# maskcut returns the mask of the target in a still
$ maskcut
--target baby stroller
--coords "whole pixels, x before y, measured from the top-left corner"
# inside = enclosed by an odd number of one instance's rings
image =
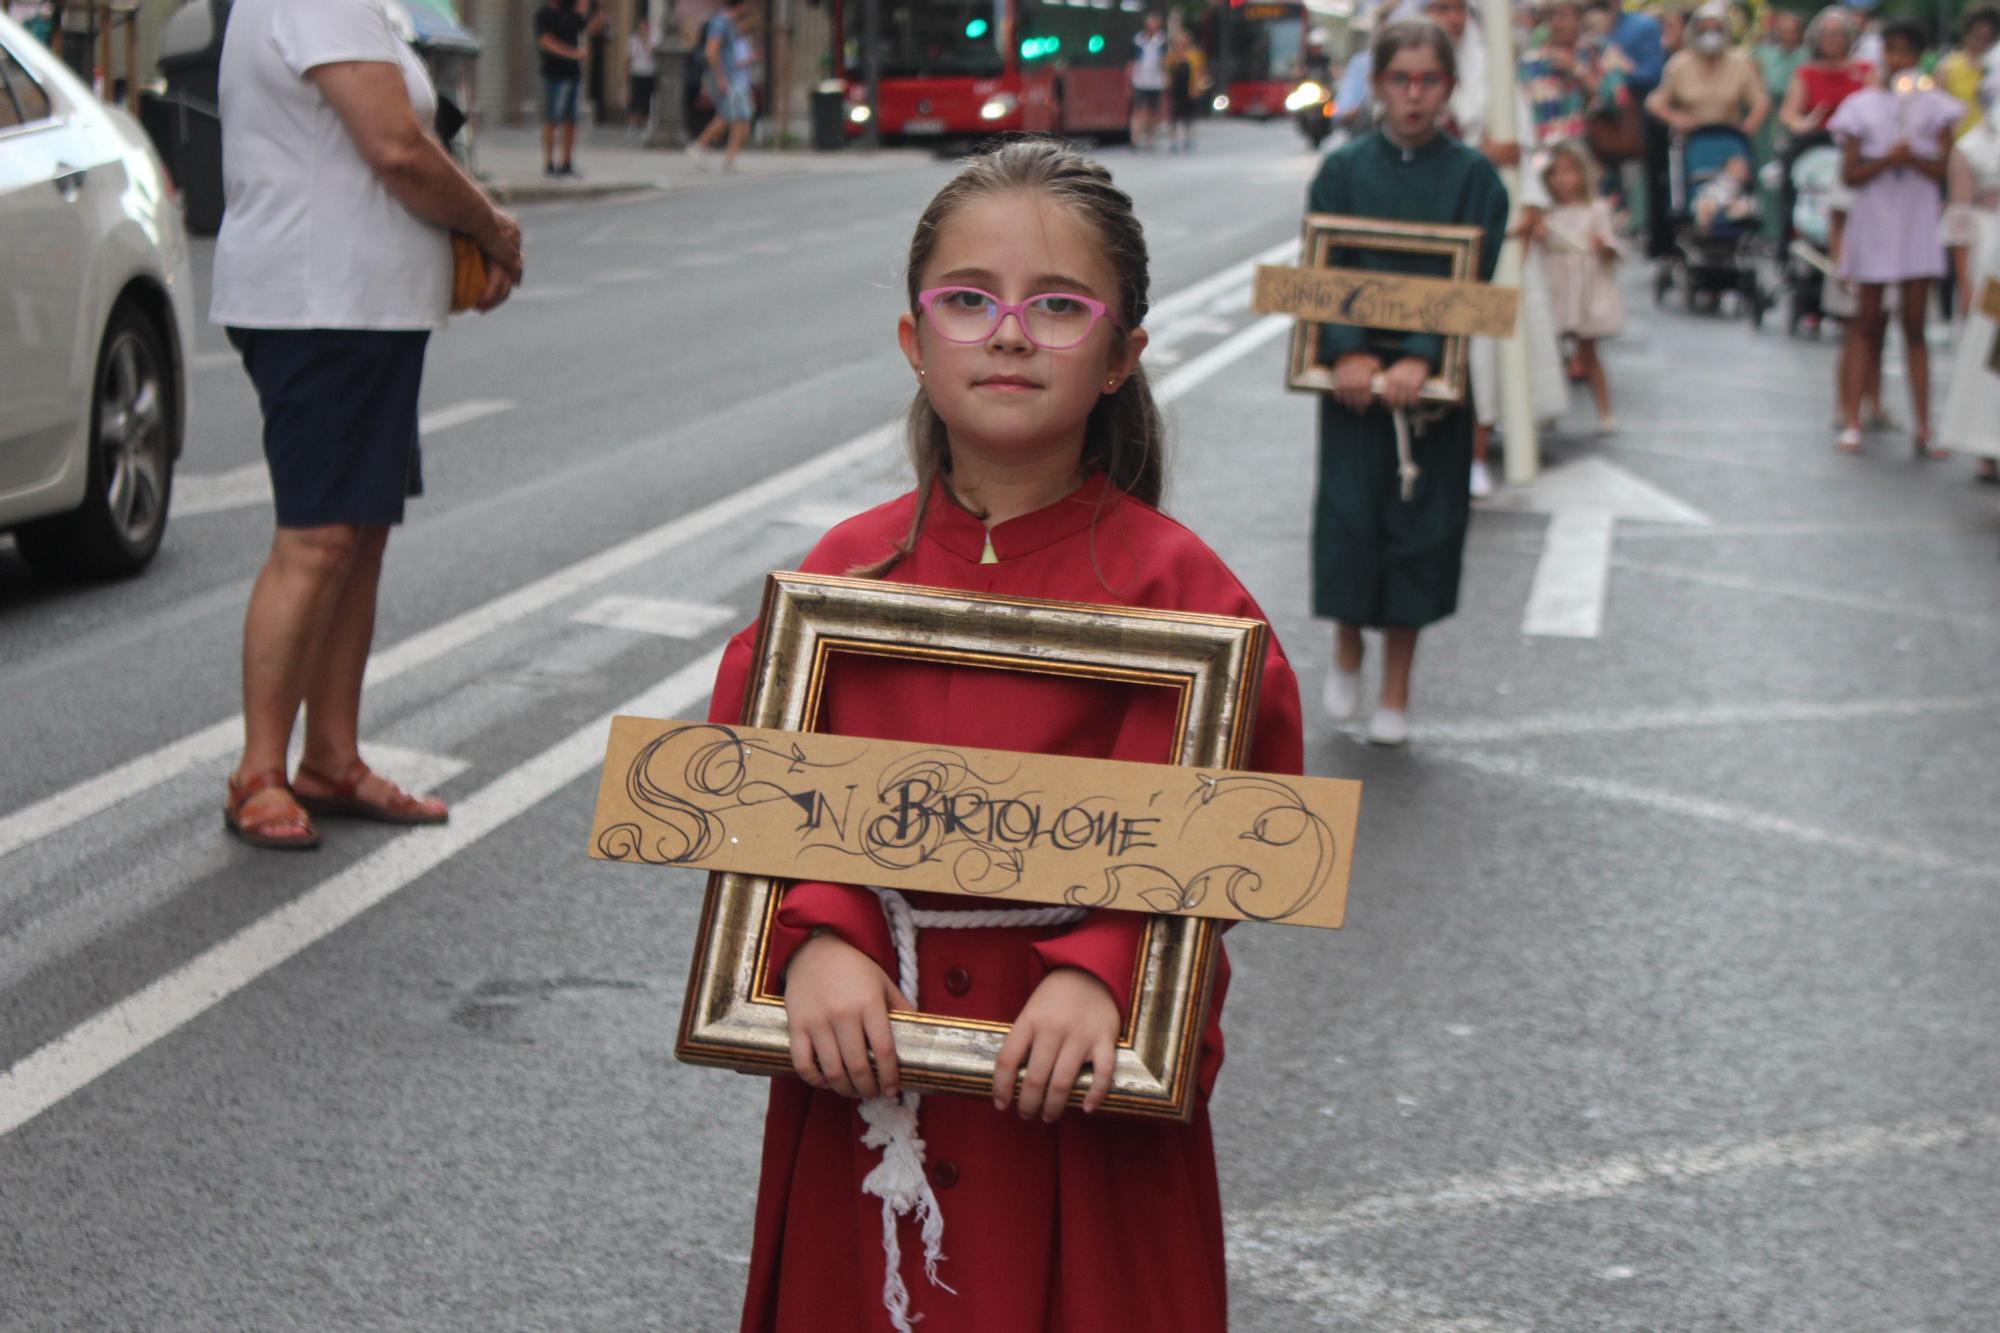
[[[1675,142],[1670,157],[1670,210],[1674,236],[1672,248],[1657,262],[1654,280],[1655,304],[1664,304],[1667,294],[1678,286],[1691,310],[1715,310],[1726,293],[1735,292],[1754,326],[1759,324],[1771,301],[1758,275],[1760,213],[1756,206],[1756,183],[1754,171],[1742,188],[1750,206],[1741,217],[1719,216],[1704,228],[1696,220],[1696,195],[1736,157],[1755,163],[1755,148],[1749,137],[1733,126],[1717,125],[1695,128]]]
[[[1841,152],[1830,135],[1822,131],[1794,137],[1779,164],[1783,226],[1781,248],[1788,331],[1796,336],[1807,323],[1816,331],[1826,314],[1825,284],[1834,272],[1830,245],[1833,205],[1840,192]]]

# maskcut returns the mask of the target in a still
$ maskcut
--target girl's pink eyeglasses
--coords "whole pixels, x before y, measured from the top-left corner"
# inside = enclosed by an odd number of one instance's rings
[[[919,309],[942,339],[963,345],[987,340],[1006,317],[1013,316],[1029,342],[1045,351],[1069,350],[1083,343],[1100,321],[1108,319],[1115,329],[1123,326],[1102,301],[1070,293],[1038,293],[1019,302],[1006,302],[991,293],[972,287],[939,287],[918,292]]]

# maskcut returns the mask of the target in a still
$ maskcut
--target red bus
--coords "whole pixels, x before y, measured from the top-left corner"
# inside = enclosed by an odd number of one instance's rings
[[[1143,0],[1083,0],[1068,4],[1047,0],[880,0],[879,135],[887,143],[959,141],[1007,131],[1039,131],[1117,139],[1129,134],[1130,100],[1126,71],[1134,37],[1143,23]],[[861,0],[834,0],[832,39],[845,67],[848,135],[862,135],[867,119]]]
[[[1285,100],[1299,81],[1308,23],[1306,5],[1285,0],[1233,0],[1230,4],[1214,6],[1205,16],[1202,46],[1210,55],[1217,97],[1215,109],[1234,115],[1265,119],[1285,114]]]

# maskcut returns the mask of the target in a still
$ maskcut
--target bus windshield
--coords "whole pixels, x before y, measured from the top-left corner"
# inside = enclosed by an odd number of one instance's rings
[[[884,78],[916,78],[960,76],[995,77],[1005,73],[1002,20],[1008,0],[884,0],[881,14],[880,73]],[[847,45],[851,77],[860,77],[865,69],[857,6],[853,8],[855,20]]]
[[[1244,80],[1288,80],[1295,77],[1302,51],[1304,28],[1301,12],[1287,5],[1252,5],[1237,11],[1238,21],[1228,24],[1227,67],[1234,78]]]

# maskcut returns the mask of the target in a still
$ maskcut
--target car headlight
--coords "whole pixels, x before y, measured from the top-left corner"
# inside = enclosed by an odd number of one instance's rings
[[[1227,112],[1231,104],[1229,97],[1225,94],[1220,94],[1213,99],[1212,106],[1216,112]]]
[[[980,115],[984,121],[997,121],[1014,112],[1019,107],[1018,99],[1012,93],[1001,93],[985,101],[981,108]]]
[[[857,124],[864,124],[870,120],[872,115],[870,107],[865,104],[857,104],[849,108],[848,117],[851,122]]]
[[[1320,102],[1325,98],[1325,90],[1315,82],[1308,81],[1300,84],[1287,96],[1284,104],[1286,111],[1297,111]]]

